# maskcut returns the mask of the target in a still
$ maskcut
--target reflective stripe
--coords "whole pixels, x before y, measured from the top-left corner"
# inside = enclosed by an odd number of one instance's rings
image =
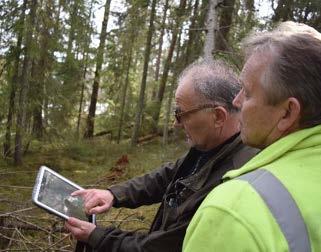
[[[268,171],[264,169],[259,169],[236,178],[242,180],[249,182],[265,202],[278,224],[288,243],[289,251],[294,252],[311,252],[311,247],[307,229],[305,223],[298,207],[293,198],[281,181]]]

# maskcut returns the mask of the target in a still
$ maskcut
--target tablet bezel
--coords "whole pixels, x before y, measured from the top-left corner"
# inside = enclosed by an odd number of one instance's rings
[[[39,195],[42,182],[43,176],[45,172],[46,171],[57,177],[70,185],[75,188],[75,192],[77,190],[81,190],[85,189],[83,188],[64,177],[56,172],[45,166],[41,166],[37,175],[36,181],[35,185],[33,189],[32,198],[33,203],[49,212],[58,216],[59,217],[63,218],[64,220],[68,220],[69,217],[72,217],[64,214],[49,206],[38,200]]]

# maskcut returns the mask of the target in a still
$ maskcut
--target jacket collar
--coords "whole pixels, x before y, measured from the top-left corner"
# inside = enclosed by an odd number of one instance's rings
[[[233,136],[234,140],[230,141],[232,139],[229,139],[224,143],[222,145],[219,149],[216,154],[213,154],[213,155],[205,165],[195,174],[191,176],[189,176],[184,179],[180,180],[180,183],[184,185],[186,187],[193,191],[197,191],[201,188],[202,188],[209,176],[212,170],[219,161],[225,158],[241,146],[241,139],[239,135],[237,137]],[[187,156],[189,156],[191,152],[192,152],[196,151],[191,149]]]
[[[292,133],[278,140],[269,146],[264,149],[258,154],[239,169],[230,171],[226,173],[223,177],[224,180],[228,180],[262,167],[266,166],[272,162],[273,162],[285,155],[287,153],[291,151],[308,148],[313,146],[320,145],[321,141],[321,125],[318,125],[311,128],[303,129]]]

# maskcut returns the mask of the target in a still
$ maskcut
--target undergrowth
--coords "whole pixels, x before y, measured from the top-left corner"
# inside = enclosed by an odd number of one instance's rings
[[[161,139],[157,138],[147,143],[145,143],[133,148],[126,142],[119,144],[110,143],[104,138],[86,141],[73,141],[61,143],[42,145],[38,143],[31,145],[30,149],[24,157],[24,164],[19,167],[15,167],[8,161],[0,160],[0,167],[0,214],[8,213],[33,206],[31,202],[31,197],[32,189],[38,169],[41,165],[45,165],[73,181],[83,187],[88,188],[94,187],[104,189],[111,185],[127,180],[135,176],[141,175],[148,172],[166,162],[174,161],[184,153],[187,149],[183,141],[173,142],[165,146],[161,143]],[[114,225],[127,230],[148,229],[154,216],[158,205],[144,206],[134,210],[128,209],[112,209],[109,213],[98,215],[98,225],[105,226]],[[39,220],[39,225],[47,225],[45,220],[54,220],[55,225],[63,227],[63,222],[59,219],[48,214],[42,210],[34,207],[28,214],[32,218]],[[39,232],[27,232],[28,239],[38,239]]]

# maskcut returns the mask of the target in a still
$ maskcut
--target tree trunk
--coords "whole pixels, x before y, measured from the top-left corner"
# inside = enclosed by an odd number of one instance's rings
[[[40,53],[39,60],[33,67],[35,67],[37,71],[33,74],[35,75],[32,79],[34,84],[32,88],[33,92],[33,120],[32,133],[38,140],[43,138],[44,131],[43,112],[45,96],[44,93],[45,85],[47,81],[46,73],[50,72],[53,64],[53,51],[52,51],[50,31],[55,25],[51,22],[47,22],[45,21],[40,25],[36,29],[40,31],[39,38],[39,49]],[[44,2],[43,13],[41,13],[48,18],[52,16],[52,4],[49,0],[49,2]]]
[[[174,72],[172,82],[171,80],[171,84],[169,87],[169,93],[168,100],[166,108],[166,112],[164,125],[163,130],[163,143],[164,145],[168,144],[168,140],[169,124],[171,115],[172,107],[172,102],[176,85],[176,80],[179,73],[181,64],[180,63],[180,51],[181,47],[180,46],[181,34],[181,30],[180,29],[178,40],[178,44],[176,52],[176,56]]]
[[[150,18],[149,27],[146,42],[144,58],[144,64],[142,78],[140,90],[139,98],[137,106],[137,111],[135,119],[135,123],[132,136],[131,143],[132,146],[136,145],[139,136],[139,132],[141,124],[141,122],[144,106],[144,101],[146,85],[146,82],[148,70],[148,65],[150,57],[151,45],[152,36],[154,31],[154,21],[156,9],[156,0],[153,0],[152,3]]]
[[[132,47],[130,47],[130,51],[129,53],[127,65],[126,72],[126,76],[122,94],[121,105],[120,119],[119,124],[117,138],[117,143],[119,143],[121,139],[122,129],[123,128],[124,114],[126,105],[126,101],[127,91],[129,84],[129,75],[132,58]]]
[[[29,80],[31,64],[31,57],[30,52],[31,48],[32,40],[33,29],[35,25],[36,17],[37,0],[32,0],[31,3],[29,16],[30,22],[25,22],[26,32],[25,52],[24,55],[23,66],[20,80],[18,108],[17,114],[16,131],[15,143],[14,162],[15,165],[19,165],[22,164],[22,147],[23,133],[25,126],[25,119],[27,108],[27,100],[29,84]]]
[[[195,53],[193,50],[193,43],[195,43],[195,39],[197,32],[195,31],[196,25],[196,21],[198,14],[198,12],[199,0],[196,0],[194,4],[192,17],[191,18],[191,22],[189,27],[188,38],[186,49],[185,57],[184,61],[185,63],[184,65],[186,66],[191,63],[194,59],[193,54],[195,55]]]
[[[16,87],[18,80],[20,65],[20,61],[21,49],[23,34],[23,28],[18,31],[17,39],[17,43],[15,52],[14,67],[14,71],[11,82],[11,87],[9,101],[9,105],[7,118],[6,129],[4,147],[3,153],[5,158],[11,154],[11,132],[12,122],[14,111],[15,105]],[[19,26],[22,27],[24,26],[25,18],[25,13],[27,2],[27,0],[24,0],[21,11],[20,21],[19,22]]]
[[[89,41],[85,43],[83,54],[84,61],[83,59],[83,62],[84,67],[83,72],[83,76],[82,80],[80,97],[78,114],[77,123],[77,127],[76,132],[77,138],[79,138],[80,126],[81,121],[81,117],[83,110],[84,93],[85,89],[86,80],[87,70],[89,63],[89,46],[90,48]],[[92,14],[93,5],[93,1],[91,1],[90,9],[88,17],[90,21],[91,20]]]
[[[160,70],[161,60],[162,53],[163,39],[165,32],[165,24],[167,15],[167,11],[169,6],[168,2],[170,1],[168,0],[166,0],[165,3],[164,7],[162,20],[161,25],[161,30],[159,39],[158,43],[157,58],[155,68],[155,84],[153,88],[152,96],[152,100],[154,100],[156,97],[157,92],[156,92],[158,84]]]
[[[70,27],[68,31],[68,39],[66,51],[66,55],[64,63],[60,71],[63,78],[63,84],[59,89],[63,98],[58,101],[60,101],[61,111],[64,115],[61,119],[63,119],[62,124],[66,125],[68,123],[68,119],[72,114],[74,109],[78,103],[79,79],[80,74],[80,69],[77,58],[77,54],[79,47],[79,39],[76,37],[78,33],[80,33],[79,29],[80,23],[79,25],[80,18],[79,18],[81,5],[80,0],[69,1],[70,6],[69,17]]]
[[[31,78],[30,85],[31,83],[30,92],[30,96],[29,98],[32,103],[32,115],[33,119],[32,130],[32,134],[35,138],[40,139],[43,137],[43,121],[42,114],[44,90],[45,74],[46,61],[47,55],[42,55],[44,51],[41,51],[40,61],[38,62],[33,61],[31,71]]]
[[[220,14],[219,23],[219,28],[220,36],[216,36],[216,50],[224,51],[228,51],[227,45],[229,41],[229,33],[232,23],[234,10],[235,0],[224,0],[222,6],[221,4],[222,9]]]
[[[157,132],[157,129],[160,113],[162,102],[164,95],[167,80],[169,72],[171,66],[172,58],[174,51],[178,35],[182,22],[182,18],[184,14],[186,5],[186,0],[180,0],[180,2],[179,6],[177,10],[177,17],[176,24],[173,31],[172,38],[169,50],[166,61],[165,62],[163,73],[160,83],[159,89],[157,94],[157,98],[155,104],[155,109],[153,115],[153,132]]]
[[[87,118],[86,129],[84,135],[85,138],[92,138],[94,133],[94,122],[96,110],[96,106],[98,97],[99,84],[100,80],[100,74],[102,67],[104,56],[105,43],[107,35],[107,27],[111,0],[106,0],[104,16],[101,30],[99,47],[97,52],[96,61],[96,67],[95,74],[90,103],[88,116]]]
[[[75,32],[76,20],[78,13],[78,0],[74,0],[73,3],[72,11],[70,14],[70,27],[68,39],[67,50],[66,58],[66,62],[67,64],[69,59],[70,61],[72,57],[72,46],[75,39]]]
[[[80,125],[82,112],[83,108],[82,105],[83,107],[84,96],[85,86],[87,70],[87,63],[84,63],[86,64],[84,68],[83,75],[81,90],[80,97],[79,106],[77,122],[77,128],[76,130],[77,138],[79,138]],[[88,52],[86,55],[86,60],[88,57]],[[87,62],[87,60],[85,61]]]
[[[12,120],[14,112],[15,100],[16,90],[15,83],[17,80],[17,76],[13,78],[11,86],[9,101],[9,107],[8,111],[6,127],[5,140],[3,147],[4,148],[3,151],[4,158],[9,157],[7,156],[11,155],[11,134]],[[18,68],[14,68],[17,69],[15,72],[18,71]]]
[[[279,0],[277,8],[274,10],[274,14],[272,18],[272,21],[275,22],[282,21],[293,20],[293,14],[292,10],[293,6],[293,0]]]
[[[216,49],[215,44],[215,32],[218,30],[217,27],[218,26],[217,19],[218,18],[217,9],[219,2],[219,0],[210,0],[206,23],[206,30],[207,30],[204,47],[203,50],[203,58],[206,59],[211,59],[213,58],[214,50]]]

